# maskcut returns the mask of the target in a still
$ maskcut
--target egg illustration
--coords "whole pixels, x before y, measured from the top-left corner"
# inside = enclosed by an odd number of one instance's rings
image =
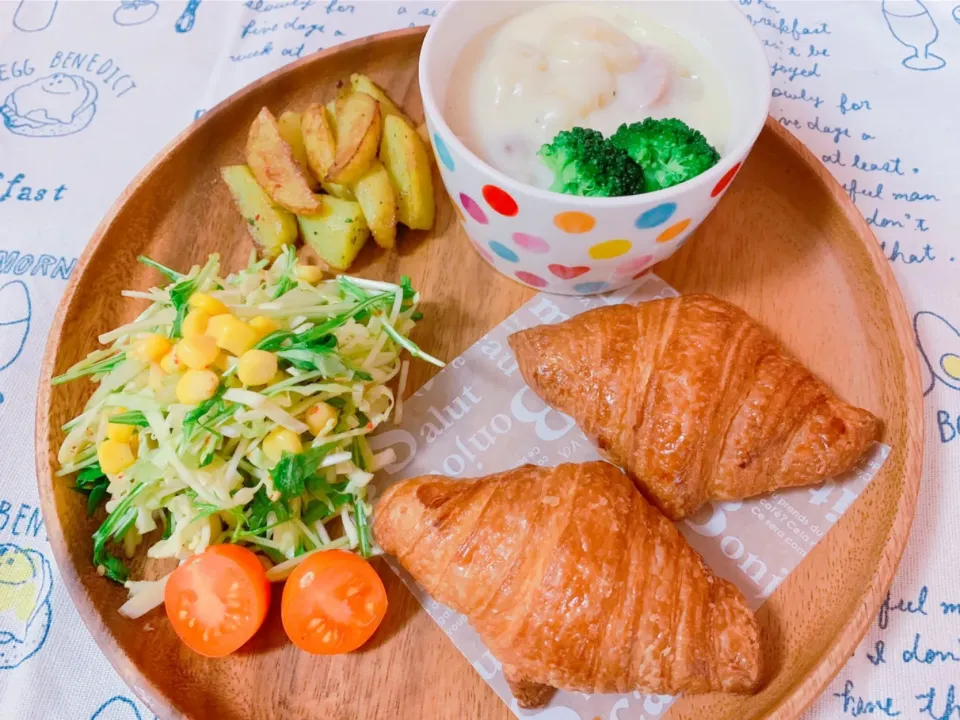
[[[134,702],[130,699],[126,697],[117,695],[111,698],[100,706],[91,718],[91,720],[142,720],[142,715]]]
[[[914,326],[918,347],[924,362],[922,369],[924,376],[924,395],[929,394],[938,381],[955,390],[960,390],[960,331],[946,319],[932,311],[920,311],[915,315]]]
[[[11,667],[7,663],[12,655],[23,658],[36,651],[42,643],[49,625],[49,598],[52,581],[50,565],[44,556],[36,550],[22,548],[12,544],[0,544],[0,667]]]
[[[58,137],[72,134],[85,128],[92,120],[96,112],[97,88],[88,80],[80,76],[58,72],[22,85],[9,94],[0,108],[6,127],[15,134],[30,137]]]
[[[19,280],[12,280],[0,286],[0,372],[12,365],[22,353],[29,333],[32,311],[29,291],[25,283]]]

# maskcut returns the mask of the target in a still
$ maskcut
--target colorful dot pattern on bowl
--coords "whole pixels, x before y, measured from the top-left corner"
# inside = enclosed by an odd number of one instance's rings
[[[538,288],[545,288],[549,283],[541,277],[533,273],[525,271],[518,271],[514,274],[519,280],[532,286]]]
[[[574,285],[574,290],[580,293],[585,293],[583,294],[599,292],[606,289],[609,285],[605,282],[593,281],[595,282],[584,282]]]
[[[571,234],[579,234],[588,232],[594,228],[596,224],[596,219],[591,215],[587,213],[579,211],[565,211],[557,214],[554,218],[554,225],[561,230]]]
[[[676,203],[667,202],[646,211],[637,218],[635,225],[637,229],[650,229],[661,225],[668,221],[673,215],[677,208]]]
[[[692,221],[688,218],[680,221],[670,226],[659,235],[656,240],[657,243],[664,243],[674,239],[685,231]]]
[[[477,202],[472,198],[464,193],[461,192],[459,196],[461,205],[467,214],[477,222],[481,224],[488,224],[488,220],[483,210]]]
[[[648,254],[643,256],[626,261],[617,267],[615,271],[616,275],[625,275],[632,274],[645,269],[652,264],[655,256]]]
[[[558,264],[550,264],[547,269],[555,276],[564,280],[570,280],[585,274],[592,269],[587,266],[575,266],[571,267]]]
[[[632,247],[632,243],[628,240],[624,239],[614,239],[599,243],[590,247],[588,253],[591,258],[598,260],[609,259],[619,257],[629,252]]]
[[[519,261],[519,256],[513,250],[498,242],[492,240],[489,244],[490,248],[496,255],[505,260],[512,263],[515,263]]]
[[[499,187],[492,185],[485,185],[482,190],[482,195],[489,206],[496,212],[503,216],[512,217],[517,215],[519,210],[517,203],[511,195]]]
[[[731,183],[741,166],[742,162],[738,162],[726,173],[724,175],[711,192],[710,197],[716,197],[725,190],[727,186]]]
[[[433,137],[436,153],[443,165],[452,173],[455,169],[455,165],[452,157],[446,145],[437,133],[434,133]]]
[[[512,235],[513,242],[520,247],[530,252],[540,254],[548,252],[550,248],[549,244],[542,238],[537,236],[521,232],[517,232]]]

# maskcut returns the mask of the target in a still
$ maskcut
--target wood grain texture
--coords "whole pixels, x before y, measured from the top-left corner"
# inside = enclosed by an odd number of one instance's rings
[[[48,380],[94,349],[97,335],[136,315],[143,306],[120,298],[119,288],[148,288],[160,279],[134,260],[139,253],[183,269],[219,251],[225,268],[238,268],[252,246],[217,169],[241,161],[248,125],[265,104],[275,112],[333,98],[336,80],[364,71],[380,82],[416,121],[422,120],[416,75],[424,29],[411,29],[353,42],[304,59],[258,81],[207,113],[158,155],[119,198],[79,260],[53,324],[43,366],[37,410],[36,461],[40,495],[51,544],[64,582],[90,632],[124,680],[161,718],[324,718],[512,718],[511,713],[381,562],[377,566],[387,586],[391,610],[369,646],[349,656],[319,658],[297,651],[286,641],[276,611],[251,644],[227,660],[207,660],[191,653],[175,638],[161,611],[134,622],[116,614],[126,591],[98,576],[91,564],[91,534],[101,518],[86,519],[83,497],[69,489],[70,480],[53,478],[61,425],[81,408],[93,385],[80,381],[51,390]],[[921,468],[923,421],[918,359],[907,314],[891,271],[866,223],[827,172],[797,140],[770,121],[739,176],[716,210],[678,254],[657,271],[682,292],[709,292],[736,303],[773,330],[794,353],[847,400],[872,411],[886,422],[884,441],[894,448],[881,473],[829,534],[760,610],[768,673],[764,690],[752,698],[709,695],[677,702],[670,718],[795,718],[813,701],[854,650],[883,599],[903,550],[913,516]],[[395,281],[407,273],[426,300],[414,338],[429,352],[451,360],[530,297],[533,292],[495,273],[471,250],[437,176],[438,210],[435,231],[402,235],[396,252],[385,253],[369,243],[351,272]],[[421,385],[436,369],[413,362],[407,392]]]

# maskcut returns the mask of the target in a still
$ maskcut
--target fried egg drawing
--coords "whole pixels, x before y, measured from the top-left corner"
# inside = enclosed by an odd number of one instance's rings
[[[12,280],[0,286],[0,372],[14,363],[23,351],[29,333],[31,318],[31,304],[29,291],[25,283],[20,280]]]
[[[142,715],[134,702],[129,698],[122,696],[114,696],[99,707],[90,720],[142,720]]]
[[[921,371],[924,376],[924,395],[928,395],[934,388],[938,381],[955,390],[960,390],[960,331],[943,317],[931,311],[920,311],[914,317],[914,327],[918,347],[924,362]]]
[[[0,549],[0,636],[18,643],[25,643],[31,625],[42,609],[49,596],[52,579],[49,564],[39,552],[29,549],[24,549],[12,544],[1,544]]]
[[[19,87],[7,96],[0,110],[7,128],[13,133],[28,137],[60,137],[78,132],[88,126],[96,113],[97,87],[81,76],[58,72],[35,80]]]

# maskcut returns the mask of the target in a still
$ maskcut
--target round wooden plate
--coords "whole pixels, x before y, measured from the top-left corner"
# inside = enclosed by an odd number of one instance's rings
[[[59,427],[81,408],[93,385],[82,381],[51,389],[48,381],[95,348],[97,335],[133,317],[143,308],[119,297],[120,288],[150,288],[160,277],[135,261],[140,253],[182,270],[218,251],[227,269],[244,264],[252,244],[217,170],[242,161],[247,128],[262,105],[278,111],[332,98],[337,80],[362,71],[384,86],[416,121],[423,119],[417,85],[417,62],[424,29],[410,29],[348,43],[294,63],[242,90],[189,127],[137,177],[101,224],[79,262],[55,319],[45,357],[37,413],[36,462],[44,517],[62,578],[92,635],[121,676],[159,716],[226,719],[279,718],[510,718],[511,713],[381,562],[378,567],[388,587],[390,610],[382,627],[362,652],[324,659],[299,652],[286,641],[276,613],[249,646],[225,660],[207,660],[188,651],[173,634],[161,610],[135,622],[117,614],[126,591],[98,575],[91,563],[91,535],[101,518],[86,518],[83,498],[69,488],[71,480],[54,478],[56,451],[64,437]],[[770,121],[729,193],[686,246],[656,271],[681,292],[710,292],[737,303],[778,333],[788,347],[847,400],[869,409],[885,421],[885,441],[893,449],[881,472],[836,526],[760,610],[767,672],[765,689],[753,698],[715,695],[680,700],[670,712],[676,718],[798,717],[854,651],[885,595],[907,539],[920,478],[923,418],[917,353],[905,307],[892,274],[864,220],[828,173],[796,139]],[[370,243],[350,272],[394,281],[407,273],[426,300],[415,338],[427,351],[451,360],[531,296],[531,291],[495,273],[471,250],[437,176],[438,210],[435,231],[402,236],[397,252],[383,253]],[[414,362],[407,390],[418,388],[436,369]]]

